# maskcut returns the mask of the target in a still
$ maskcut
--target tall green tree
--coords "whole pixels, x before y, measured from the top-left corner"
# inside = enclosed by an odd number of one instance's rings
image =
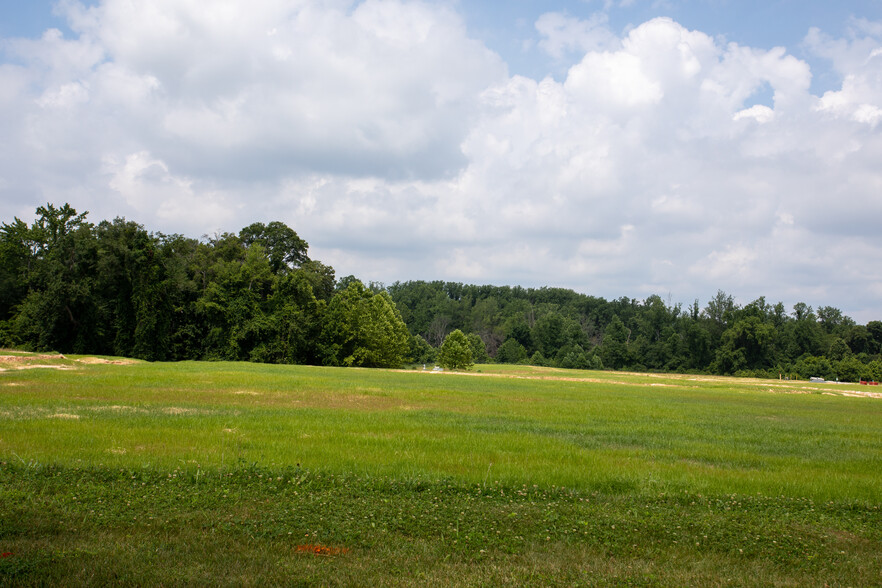
[[[866,324],[866,328],[868,336],[867,347],[867,352],[871,354],[878,354],[882,353],[882,321],[876,320],[875,321],[871,321]]]
[[[36,349],[52,349],[64,352],[89,352],[103,347],[104,335],[108,326],[101,320],[100,299],[93,295],[96,273],[97,245],[92,224],[85,220],[87,213],[79,213],[67,204],[59,208],[49,204],[36,209],[39,216],[29,231],[35,252],[28,282],[28,293],[19,305],[13,324],[17,339]]]
[[[366,367],[400,367],[407,357],[409,349],[409,335],[406,327],[390,298],[385,292],[374,294],[359,282],[353,282],[344,291],[336,293],[329,303],[323,318],[323,327],[320,338],[320,354],[325,365],[361,366]]]
[[[438,357],[438,363],[443,367],[450,369],[469,369],[473,364],[472,350],[467,337],[461,330],[456,329],[445,337],[444,342],[442,343]]]
[[[602,342],[600,353],[601,358],[604,366],[609,368],[620,369],[628,365],[631,360],[628,345],[629,333],[622,321],[615,315],[606,329]]]
[[[528,355],[524,346],[514,338],[509,338],[498,348],[495,360],[499,363],[508,363],[512,364],[519,363],[527,359]]]
[[[802,302],[794,304],[793,319],[785,323],[783,336],[788,356],[794,360],[804,355],[821,356],[827,346],[825,344],[825,334],[814,313],[812,307]]]
[[[410,342],[410,359],[414,362],[420,364],[430,364],[435,363],[437,359],[438,349],[431,346],[420,334],[411,336]]]
[[[38,237],[29,225],[16,217],[13,222],[0,224],[0,321],[9,320],[14,314],[15,308],[24,298],[28,291],[37,257],[37,249],[40,244]]]
[[[763,322],[759,316],[749,316],[736,322],[722,334],[722,344],[718,350],[714,370],[720,373],[729,374],[739,370],[769,367],[771,357],[770,348],[774,339],[774,328],[770,325]]]
[[[283,270],[295,269],[310,260],[307,255],[308,245],[295,231],[280,221],[274,221],[267,224],[256,222],[242,229],[238,236],[247,248],[256,243],[263,247],[273,273],[278,273]]]
[[[476,363],[488,363],[490,360],[489,356],[487,352],[486,345],[482,338],[477,334],[471,333],[466,336],[471,350],[473,362]]]

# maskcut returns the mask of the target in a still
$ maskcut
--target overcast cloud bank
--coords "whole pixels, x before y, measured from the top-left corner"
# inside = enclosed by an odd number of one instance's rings
[[[618,35],[599,13],[587,21],[551,12],[535,22],[539,49],[556,58],[575,52],[581,56],[560,80],[510,76],[503,59],[471,36],[454,6],[393,0],[226,1],[209,9],[195,0],[107,0],[90,9],[70,0],[58,5],[75,34],[71,39],[52,29],[38,39],[3,39],[0,72],[0,215],[30,219],[38,204],[68,202],[96,220],[124,216],[155,230],[195,235],[239,229],[255,220],[283,220],[311,244],[310,255],[365,280],[441,279],[479,283],[563,286],[603,297],[669,295],[676,301],[706,300],[721,287],[745,303],[756,297],[839,307],[860,322],[882,318],[882,232],[882,23],[855,20],[847,38],[834,38],[820,29],[806,31],[805,48],[830,62],[843,80],[839,89],[813,96],[811,67],[781,48],[762,50],[719,40],[666,18],[653,19]]]

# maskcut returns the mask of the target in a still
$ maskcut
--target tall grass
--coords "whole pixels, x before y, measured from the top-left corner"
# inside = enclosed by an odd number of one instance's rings
[[[470,375],[221,363],[86,365],[75,358],[32,360],[73,369],[0,370],[0,585],[115,585],[548,586],[769,586],[882,585],[882,399],[841,395],[858,389],[786,382],[552,370],[515,366],[481,366]]]
[[[836,392],[755,380],[666,377],[499,367],[470,375],[242,364],[185,362],[176,364],[89,365],[70,371],[39,369],[0,373],[0,455],[2,459],[49,464],[171,468],[186,464],[215,470],[243,463],[301,467],[330,472],[457,479],[467,483],[494,481],[587,489],[615,487],[630,491],[701,491],[878,501],[882,492],[882,400],[841,396]]]

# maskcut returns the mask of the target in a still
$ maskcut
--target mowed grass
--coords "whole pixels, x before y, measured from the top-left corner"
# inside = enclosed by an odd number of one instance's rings
[[[881,585],[882,576],[882,399],[843,395],[867,391],[867,387],[789,382],[540,369],[521,366],[479,366],[468,375],[227,363],[101,364],[72,358],[32,360],[66,367],[0,371],[0,553],[0,583],[128,584],[473,585]]]

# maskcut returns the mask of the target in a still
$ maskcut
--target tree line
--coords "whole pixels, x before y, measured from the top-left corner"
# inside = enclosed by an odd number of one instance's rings
[[[624,297],[611,301],[566,289],[481,286],[447,282],[413,281],[393,284],[387,289],[415,338],[412,354],[420,360],[431,361],[435,349],[453,329],[478,337],[485,345],[485,353],[499,362],[570,368],[709,373],[761,377],[820,377],[830,380],[882,379],[882,321],[860,325],[836,308],[824,305],[815,309],[800,301],[789,313],[782,303],[770,304],[763,296],[744,306],[737,305],[732,296],[720,290],[702,309],[697,300],[688,306],[666,302],[657,294],[641,300]]]
[[[459,283],[414,281],[366,285],[353,276],[336,279],[334,268],[308,256],[308,244],[283,222],[254,223],[238,231],[196,239],[147,231],[142,225],[120,218],[95,224],[67,204],[59,207],[49,204],[38,208],[36,220],[30,224],[18,219],[0,224],[0,345],[25,349],[135,357],[153,361],[226,360],[342,366],[396,367],[409,363],[442,363],[456,368],[489,361],[584,369],[618,369],[854,380],[882,378],[882,321],[859,325],[836,308],[798,303],[791,310],[760,298],[742,307],[729,295],[720,291],[702,308],[697,301],[685,308],[653,296],[640,300],[625,297],[610,301],[565,289],[467,285]]]
[[[134,357],[153,361],[202,360],[240,360],[260,362],[379,367],[400,367],[407,359],[410,335],[388,293],[370,290],[352,277],[336,280],[334,268],[308,257],[308,244],[282,222],[253,223],[236,234],[226,233],[198,240],[175,234],[150,233],[142,225],[120,218],[95,224],[67,204],[59,208],[51,204],[37,208],[37,219],[30,225],[19,219],[0,225],[0,344],[17,348]]]

